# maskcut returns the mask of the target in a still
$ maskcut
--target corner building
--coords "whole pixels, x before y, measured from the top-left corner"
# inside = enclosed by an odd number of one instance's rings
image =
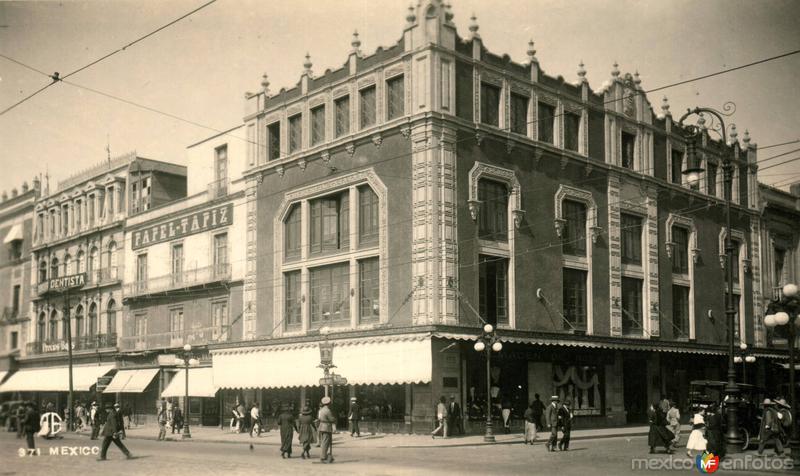
[[[734,164],[733,230],[725,230],[720,143],[704,133],[701,148],[706,173],[693,185],[683,178],[687,132],[675,123],[665,98],[657,112],[649,103],[638,75],[622,74],[616,65],[602,88],[591,89],[581,64],[576,83],[544,73],[530,43],[525,64],[488,51],[474,18],[467,39],[457,34],[448,5],[430,0],[410,9],[400,41],[366,56],[356,34],[344,67],[315,76],[308,57],[298,85],[271,95],[266,74],[258,94],[249,94],[243,127],[249,143],[244,173],[247,230],[242,342],[211,344],[214,383],[229,399],[263,403],[317,401],[321,395],[318,345],[332,342],[334,370],[348,382],[333,389],[334,407],[346,425],[348,396],[360,398],[368,429],[407,432],[429,432],[439,397],[454,395],[468,415],[467,431],[481,431],[487,393],[485,356],[472,349],[484,321],[496,325],[504,349],[493,355],[490,373],[492,403],[511,405],[516,424],[535,393],[573,398],[580,427],[607,426],[645,421],[647,404],[659,397],[673,397],[683,404],[692,378],[724,378],[726,322],[724,312],[724,238],[730,231],[737,247],[735,286],[737,310],[736,338],[767,358],[780,358],[786,353],[766,347],[763,326],[753,316],[762,314],[756,163],[757,148],[747,135],[730,137]]]

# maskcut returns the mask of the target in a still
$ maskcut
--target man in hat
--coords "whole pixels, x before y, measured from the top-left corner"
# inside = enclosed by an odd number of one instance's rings
[[[92,402],[90,410],[90,415],[91,423],[92,427],[91,440],[97,440],[100,431],[101,425],[101,420],[100,416],[101,412],[99,411],[98,406],[96,402]]]
[[[558,437],[558,408],[559,396],[551,396],[550,403],[545,411],[545,423],[549,429],[550,433],[550,436],[546,445],[547,451],[554,451]]]
[[[114,410],[116,415],[118,432],[120,433],[120,439],[126,439],[126,434],[124,422],[121,410],[121,406],[118,402],[114,404]]]
[[[457,429],[459,433],[462,436],[464,433],[462,415],[462,411],[456,399],[455,395],[451,394],[450,399],[448,406],[448,410],[447,414],[450,421],[448,427],[452,429],[452,433],[455,433]]]
[[[764,407],[762,421],[759,438],[758,454],[762,455],[765,447],[768,442],[773,442],[775,446],[775,451],[778,456],[783,455],[783,446],[780,438],[781,426],[779,415],[775,405],[768,397],[763,402],[762,406]]]
[[[107,458],[107,450],[112,442],[124,453],[127,459],[132,459],[133,457],[130,452],[120,440],[121,430],[120,420],[113,406],[107,403],[106,408],[107,412],[106,419],[102,432],[103,440],[99,461],[105,461]]]
[[[24,419],[17,424],[23,426],[26,437],[28,449],[35,449],[34,435],[40,430],[40,417],[35,405],[32,401],[27,401],[25,404],[25,410]]]
[[[321,461],[324,463],[333,463],[334,459],[332,453],[332,437],[333,425],[336,421],[336,418],[330,408],[331,398],[326,396],[321,399],[321,407],[318,413],[318,428],[321,444]]]
[[[361,418],[361,410],[356,397],[351,397],[350,402],[350,413],[348,417],[350,424],[351,437],[355,436],[360,438],[359,422]]]
[[[558,444],[558,448],[563,451],[568,451],[569,447],[571,430],[571,426],[573,418],[573,413],[571,409],[571,401],[566,398],[558,412],[558,425],[562,432],[562,437]]]

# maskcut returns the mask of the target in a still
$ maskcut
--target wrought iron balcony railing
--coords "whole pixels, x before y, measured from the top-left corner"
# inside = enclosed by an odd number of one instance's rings
[[[230,341],[230,331],[228,326],[223,327],[211,327],[162,333],[120,337],[119,342],[119,351],[139,351],[160,349],[179,348],[186,344],[197,345],[205,345],[211,343]]]
[[[7,306],[2,308],[2,318],[1,322],[6,323],[11,323],[16,321],[20,316],[20,312],[19,308],[15,308],[10,306]]]
[[[175,274],[171,274],[145,280],[135,281],[124,286],[124,297],[130,297],[140,296],[155,293],[167,292],[173,290],[198,285],[231,280],[231,264],[220,264],[186,271]]]
[[[228,193],[228,179],[221,179],[210,182],[208,186],[208,194],[209,200],[212,200],[226,196]]]

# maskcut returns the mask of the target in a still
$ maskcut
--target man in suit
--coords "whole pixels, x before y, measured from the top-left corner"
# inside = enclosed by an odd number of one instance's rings
[[[33,402],[28,401],[25,405],[25,410],[24,419],[17,424],[23,426],[26,437],[28,449],[35,449],[34,435],[40,430],[40,417],[35,405]]]
[[[559,396],[551,396],[551,402],[545,410],[545,423],[550,432],[550,436],[546,445],[547,451],[554,451],[558,437],[558,408]]]
[[[101,433],[103,440],[100,457],[97,461],[106,461],[107,451],[112,442],[124,453],[127,459],[131,459],[133,457],[130,452],[120,440],[121,428],[120,421],[114,408],[110,404],[105,406],[107,411],[106,420]]]
[[[561,407],[558,411],[558,425],[562,432],[562,437],[558,444],[558,448],[563,451],[568,451],[569,447],[572,419],[573,421],[573,413],[571,409],[571,401],[567,398]]]
[[[330,408],[331,401],[330,397],[325,396],[321,401],[321,407],[318,413],[318,428],[321,444],[321,461],[324,463],[333,463],[334,460],[332,452],[332,437],[333,425],[336,421],[336,418]]]
[[[455,395],[451,395],[449,404],[448,409],[449,427],[453,429],[453,434],[457,430],[460,435],[464,434],[463,422],[462,415],[462,411],[459,404],[456,401]]]
[[[361,409],[356,397],[352,397],[350,404],[350,413],[348,419],[350,422],[350,432],[351,437],[355,436],[360,438],[359,422],[361,418]]]

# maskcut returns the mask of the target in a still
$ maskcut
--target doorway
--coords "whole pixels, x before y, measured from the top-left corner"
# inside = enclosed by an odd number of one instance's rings
[[[627,423],[647,423],[647,409],[648,405],[647,398],[647,360],[638,356],[632,355],[623,357],[623,389],[624,407],[627,413]]]

